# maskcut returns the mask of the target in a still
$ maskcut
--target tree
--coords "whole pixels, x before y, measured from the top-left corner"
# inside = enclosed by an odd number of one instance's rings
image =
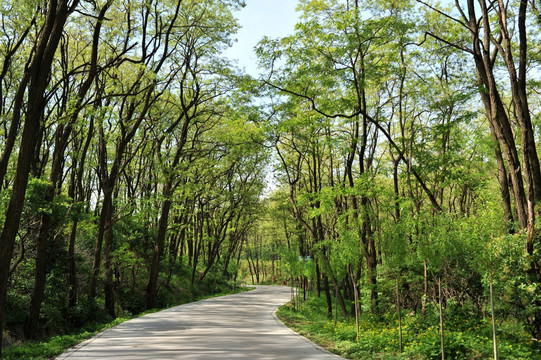
[[[68,121],[59,124],[55,132],[55,142],[49,179],[51,185],[49,191],[47,198],[48,202],[53,202],[58,190],[60,181],[62,177],[65,150],[72,135],[74,125],[82,109],[85,98],[93,83],[98,71],[98,48],[100,37],[101,26],[111,2],[107,2],[98,12],[91,45],[91,60],[88,66],[87,76],[80,85],[76,95],[74,108],[61,109],[70,115],[63,115],[69,117]],[[38,238],[38,247],[36,257],[36,272],[34,289],[32,295],[31,306],[25,322],[25,337],[29,339],[35,339],[46,278],[47,256],[48,251],[47,246],[51,233],[51,213],[45,212],[42,216]],[[64,76],[69,78],[69,71],[64,71]],[[70,102],[65,100],[64,105],[69,106]],[[68,94],[69,90],[64,88],[64,94]]]
[[[38,39],[26,70],[28,78],[28,97],[35,100],[28,104],[22,136],[13,188],[5,220],[0,237],[0,248],[1,252],[0,263],[0,341],[3,333],[3,312],[6,295],[10,261],[21,214],[32,161],[35,142],[35,135],[39,133],[40,122],[45,103],[44,95],[49,79],[52,63],[68,16],[74,11],[78,4],[78,0],[70,1],[48,1],[44,22],[40,30]],[[12,116],[12,122],[17,123],[20,116],[21,108],[17,107]],[[19,92],[21,99],[24,95],[24,89]]]
[[[453,30],[438,35],[431,31],[426,32],[433,38],[468,54],[473,58],[480,94],[490,126],[491,131],[501,147],[510,175],[514,202],[520,229],[526,229],[529,234],[525,245],[531,258],[530,273],[531,281],[537,284],[541,282],[539,262],[533,256],[539,241],[538,231],[535,227],[535,203],[539,200],[541,184],[541,175],[528,102],[527,78],[528,68],[528,37],[527,28],[528,2],[524,0],[508,3],[501,1],[490,4],[483,0],[468,0],[464,6],[457,2],[455,6],[458,14],[447,13],[422,1],[418,1],[458,28],[459,38],[451,37]],[[509,87],[513,111],[508,113],[504,99],[505,88],[497,81],[496,73],[499,59],[503,60],[504,68],[508,74]],[[541,338],[541,313],[537,310],[535,316],[535,335]],[[520,134],[520,148],[515,142],[514,131],[511,116],[516,120]],[[503,179],[503,169],[500,164],[500,179]],[[501,186],[506,186],[505,182],[500,180]],[[507,197],[504,190],[501,196]],[[522,163],[519,157],[522,152]],[[535,306],[540,309],[540,303]]]

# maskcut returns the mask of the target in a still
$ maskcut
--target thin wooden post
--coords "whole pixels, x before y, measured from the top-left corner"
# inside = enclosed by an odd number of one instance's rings
[[[354,293],[354,301],[355,311],[356,331],[356,340],[359,340],[360,333],[359,328],[359,302],[357,289],[355,280],[353,275],[350,271],[350,276],[352,281]]]
[[[402,337],[402,333],[401,314],[400,295],[399,288],[399,280],[397,276],[396,281],[396,285],[397,305],[398,316],[399,330],[399,352],[402,353],[402,348],[403,350],[402,343],[403,339]]]
[[[445,360],[445,356],[444,337],[443,318],[442,305],[442,296],[441,283],[441,279],[442,278],[438,279],[438,284],[439,302],[439,306],[440,324],[440,328],[441,346],[442,360]]]
[[[335,304],[334,321],[334,326],[336,329],[337,321],[338,303],[338,289],[339,288],[335,287]]]
[[[491,271],[489,285],[490,294],[491,312],[492,319],[493,339],[493,344],[494,360],[498,360],[497,336],[496,328],[495,315],[494,305],[493,294],[493,274]]]

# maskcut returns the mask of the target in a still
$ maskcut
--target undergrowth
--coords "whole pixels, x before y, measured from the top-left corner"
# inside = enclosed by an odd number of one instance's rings
[[[359,322],[359,334],[358,338],[354,317],[347,319],[339,317],[337,322],[327,317],[325,299],[321,298],[312,298],[296,307],[291,302],[279,308],[277,315],[285,323],[294,330],[332,352],[349,359],[376,360],[424,360],[441,359],[439,316],[435,309],[429,309],[426,315],[404,314],[402,319],[403,351],[399,352],[399,332],[398,321],[393,313],[377,317],[367,313],[362,315]],[[480,318],[457,314],[445,320],[444,330],[445,358],[449,360],[484,359],[493,359],[492,329],[489,319]],[[520,325],[512,321],[503,321],[498,327],[498,342],[499,358],[507,360],[541,360],[540,344],[535,344]]]

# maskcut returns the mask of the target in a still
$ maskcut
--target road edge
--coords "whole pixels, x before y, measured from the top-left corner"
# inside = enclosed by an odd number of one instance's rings
[[[278,324],[280,326],[286,329],[290,332],[296,335],[302,339],[307,343],[311,345],[317,350],[325,354],[330,355],[336,358],[337,359],[346,359],[330,351],[319,345],[302,335],[296,332],[280,320],[276,314],[277,311],[280,306],[277,306],[272,313],[272,316]]]

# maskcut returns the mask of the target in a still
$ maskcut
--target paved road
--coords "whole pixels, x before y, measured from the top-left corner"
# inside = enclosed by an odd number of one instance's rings
[[[275,318],[274,313],[277,307],[290,299],[290,288],[283,286],[258,286],[254,291],[205,300],[176,307],[128,321],[106,331],[68,351],[57,358],[70,360],[83,359],[100,359],[115,358],[119,360],[152,359],[254,359],[342,359],[318,347],[289,329]]]

